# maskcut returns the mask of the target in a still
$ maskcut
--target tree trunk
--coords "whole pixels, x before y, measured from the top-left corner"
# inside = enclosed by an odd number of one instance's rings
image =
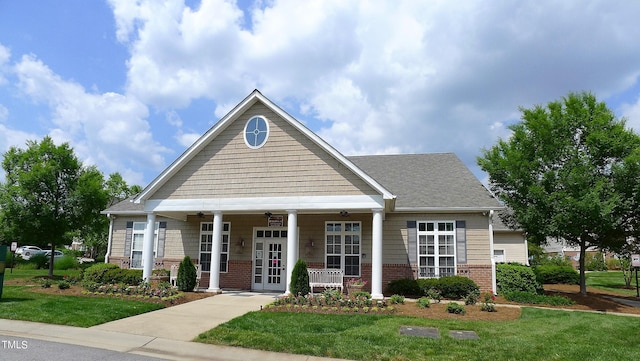
[[[580,276],[580,294],[584,296],[588,295],[587,294],[585,269],[586,270],[585,264],[586,254],[586,242],[582,237],[580,240],[580,256],[579,260]]]
[[[53,278],[54,263],[55,255],[55,246],[52,242],[50,258],[49,263],[49,278]]]

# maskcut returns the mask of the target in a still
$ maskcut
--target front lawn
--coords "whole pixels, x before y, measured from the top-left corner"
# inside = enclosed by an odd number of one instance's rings
[[[491,322],[487,321],[466,321],[463,315],[457,320],[438,320],[390,315],[288,313],[284,312],[253,312],[232,320],[200,335],[195,341],[201,342],[307,355],[363,360],[578,360],[631,360],[637,356],[637,334],[634,330],[640,329],[640,318],[576,312],[523,308],[521,318],[514,321]],[[403,325],[433,327],[439,328],[441,339],[433,339],[400,335],[398,330]],[[474,331],[480,336],[480,340],[455,340],[449,336],[449,330],[463,330]]]
[[[636,296],[635,272],[633,273],[633,277],[630,289],[625,288],[623,273],[620,271],[605,271],[601,272],[586,272],[586,284],[588,287],[592,287],[628,296]]]
[[[84,327],[88,327],[123,318],[163,308],[164,305],[140,301],[129,300],[113,297],[94,297],[55,295],[34,292],[35,288],[40,287],[34,277],[47,276],[48,270],[26,270],[14,269],[13,273],[5,272],[5,279],[2,297],[0,301],[0,318],[5,319],[21,320]],[[75,275],[80,271],[56,271],[54,275]],[[54,280],[52,287],[57,287]]]

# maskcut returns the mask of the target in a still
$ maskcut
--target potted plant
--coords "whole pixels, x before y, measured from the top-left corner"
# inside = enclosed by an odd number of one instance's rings
[[[351,295],[363,291],[363,289],[367,282],[364,280],[360,278],[352,278],[346,281],[347,294]]]
[[[165,269],[155,269],[153,270],[152,271],[151,280],[164,281],[169,281],[169,271]]]

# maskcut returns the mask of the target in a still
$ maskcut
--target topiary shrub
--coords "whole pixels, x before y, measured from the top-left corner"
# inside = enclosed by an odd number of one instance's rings
[[[579,284],[579,274],[573,267],[569,266],[562,266],[546,265],[544,266],[539,266],[534,268],[535,275],[539,283],[544,284]]]
[[[418,282],[423,280],[418,280],[412,279],[406,278],[408,279],[400,279],[389,282],[386,292],[389,294],[394,294],[406,296],[419,296],[423,294]]]
[[[191,261],[189,256],[185,256],[183,260],[180,264],[178,269],[178,273],[177,277],[176,284],[179,290],[185,292],[193,291],[196,287],[197,273],[196,269],[194,265]]]
[[[302,259],[298,259],[292,271],[290,287],[290,292],[295,295],[305,296],[310,293],[309,276],[306,262]]]
[[[448,276],[438,279],[437,289],[441,292],[442,297],[448,299],[463,299],[468,295],[473,292],[479,292],[479,288],[477,284],[472,280],[466,277],[458,276]]]
[[[106,272],[112,269],[119,269],[118,265],[107,263],[98,263],[100,264],[95,264],[85,269],[83,277],[83,282],[98,283],[104,283],[103,279]]]
[[[530,267],[519,264],[513,264],[500,264],[496,265],[496,281],[498,290],[498,293],[503,294],[508,292],[519,291],[527,292],[535,294],[542,292],[542,285],[537,280],[536,276]]]

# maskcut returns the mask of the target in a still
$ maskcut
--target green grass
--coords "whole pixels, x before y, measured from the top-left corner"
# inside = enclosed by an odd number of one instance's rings
[[[88,297],[51,295],[33,292],[29,290],[39,286],[24,285],[14,286],[5,284],[0,302],[0,318],[4,319],[21,320],[84,327],[89,327],[103,323],[163,308],[163,305],[139,301],[125,300],[113,297]],[[46,275],[48,270],[14,270],[13,274],[5,272],[5,280],[21,278],[31,278]],[[54,275],[70,275],[78,271],[56,271]],[[54,282],[53,287],[57,287]]]
[[[362,360],[578,360],[630,360],[637,357],[637,333],[629,331],[640,329],[640,318],[576,312],[523,308],[521,319],[513,321],[494,322],[480,321],[437,320],[387,315],[339,315],[267,312],[253,312],[232,320],[200,335],[195,341],[201,342],[307,355]],[[403,325],[438,327],[441,336],[440,340],[399,335],[399,328]],[[449,330],[475,330],[481,340],[455,340],[449,337]]]
[[[626,289],[622,272],[620,271],[605,271],[603,272],[590,272],[586,273],[586,284],[588,287],[592,287],[617,293],[628,296],[636,296],[635,281],[635,273],[633,274],[632,287],[631,289]]]

